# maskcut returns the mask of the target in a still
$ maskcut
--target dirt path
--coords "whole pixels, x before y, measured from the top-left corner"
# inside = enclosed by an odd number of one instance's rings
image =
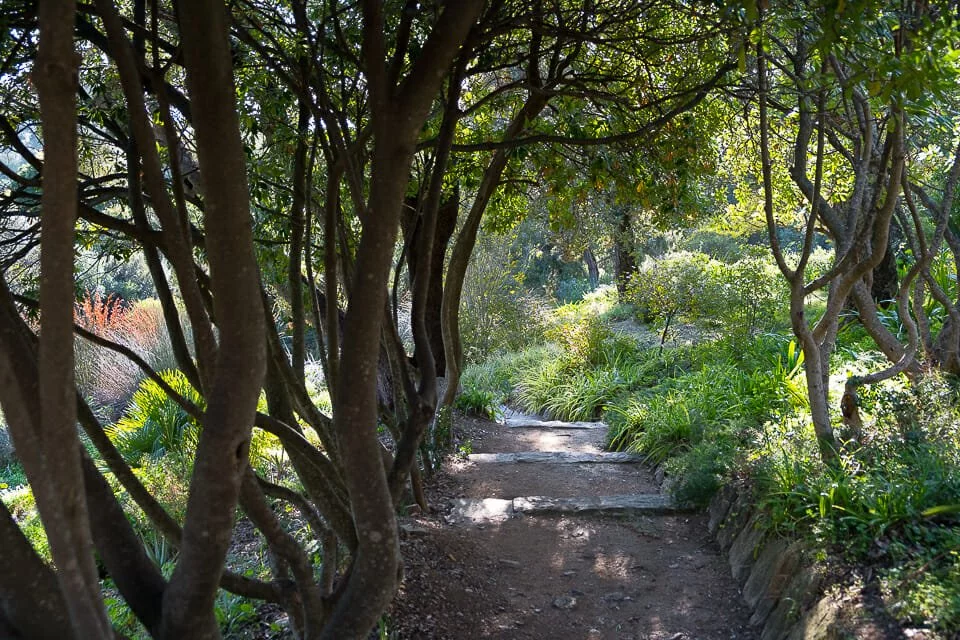
[[[519,505],[515,498],[530,496],[574,498],[657,493],[650,469],[639,463],[480,463],[452,460],[432,484],[431,503],[442,513],[405,519],[402,532],[407,571],[401,594],[391,612],[390,638],[510,638],[674,640],[756,638],[756,633],[746,625],[749,617],[727,567],[706,532],[706,522],[701,514],[630,511],[614,517],[603,513],[540,515],[495,512],[472,518],[448,506],[452,499],[480,500],[494,498],[497,505]],[[477,453],[543,452],[601,453],[605,432],[594,429],[519,429],[466,418],[458,426],[458,436]]]

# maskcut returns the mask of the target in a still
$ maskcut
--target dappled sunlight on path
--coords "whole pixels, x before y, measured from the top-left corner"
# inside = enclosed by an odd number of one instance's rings
[[[431,584],[439,607],[413,637],[454,638],[518,638],[672,640],[756,638],[747,625],[749,615],[724,562],[708,534],[704,515],[682,512],[660,493],[649,468],[635,461],[618,463],[508,462],[497,459],[479,463],[461,459],[448,464],[444,474],[446,508],[439,524],[414,542],[427,559],[422,566],[414,567],[406,591],[415,599],[417,590]],[[557,452],[567,454],[602,454],[606,429],[518,427],[465,418],[461,423],[462,436],[477,453],[514,453]],[[524,506],[559,506],[552,515],[524,511]],[[571,512],[570,505],[591,508],[589,516]]]

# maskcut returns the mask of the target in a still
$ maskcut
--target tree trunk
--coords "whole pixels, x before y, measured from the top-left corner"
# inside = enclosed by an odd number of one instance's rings
[[[39,345],[37,413],[27,422],[22,414],[11,429],[26,470],[48,538],[60,588],[64,596],[74,632],[80,637],[105,638],[113,634],[101,599],[83,483],[79,441],[76,428],[76,405],[73,358],[74,240],[77,209],[77,129],[76,95],[79,58],[72,43],[76,3],[70,0],[59,2],[44,0],[39,6],[39,48],[32,77],[38,92],[44,136],[44,166],[42,174],[42,221],[40,268],[40,305],[43,330]]]
[[[458,390],[462,361],[462,343],[459,326],[460,301],[467,269],[476,241],[483,214],[500,181],[511,154],[505,149],[497,149],[484,172],[473,203],[452,250],[447,272],[442,304],[443,338],[447,370],[447,387],[440,404],[444,407],[451,406]],[[548,97],[541,93],[534,93],[529,96],[521,109],[515,114],[504,135],[503,140],[513,140],[522,132],[528,123],[536,117],[547,105]]]
[[[442,333],[442,306],[444,271],[447,250],[455,230],[460,208],[460,188],[456,188],[452,196],[439,208],[436,233],[430,265],[430,281],[428,288],[426,308],[424,312],[424,320],[429,337],[431,349],[434,354],[437,376],[442,378],[446,372],[446,357]]]
[[[304,225],[305,205],[308,193],[307,176],[307,165],[309,118],[309,111],[306,103],[300,98],[297,131],[297,140],[293,166],[293,196],[291,208],[291,235],[288,272],[288,283],[290,295],[292,334],[291,356],[294,373],[302,384],[305,374],[306,346],[305,341],[306,317],[302,281],[302,263],[304,252],[303,240],[305,232]]]
[[[459,191],[457,187],[451,197],[440,206],[437,213],[436,230],[429,263],[429,282],[427,286],[427,296],[423,320],[435,362],[436,377],[444,376],[446,369],[446,359],[442,334],[442,308],[444,272],[447,250],[456,227],[459,211]],[[405,243],[409,247],[407,265],[415,265],[418,259],[419,227],[411,210],[405,206],[403,224]],[[410,282],[411,289],[415,287],[411,273]]]
[[[0,541],[3,551],[0,555],[0,610],[8,628],[0,631],[15,632],[14,638],[74,638],[66,603],[57,583],[57,578],[54,572],[36,553],[4,503],[0,500]]]
[[[364,63],[369,85],[371,114],[374,138],[369,199],[356,258],[344,328],[340,375],[334,408],[339,450],[358,535],[358,545],[351,569],[322,638],[364,638],[395,594],[398,579],[399,545],[396,518],[377,439],[376,371],[380,352],[381,325],[387,301],[386,295],[401,207],[418,136],[449,67],[484,3],[472,0],[445,7],[404,82],[397,88],[387,68],[383,8],[378,0],[366,0],[362,3],[364,23]]]
[[[158,568],[146,554],[141,541],[114,495],[113,490],[98,470],[93,460],[81,450],[83,457],[84,487],[90,509],[94,516],[89,520],[98,555],[129,607],[153,636],[158,632],[162,616],[162,598],[166,583]]]
[[[589,247],[584,250],[583,259],[586,266],[591,290],[596,289],[599,285],[599,269],[596,258],[592,250]]]
[[[626,302],[626,297],[629,284],[632,277],[637,271],[637,264],[633,246],[633,236],[630,212],[624,207],[618,213],[617,229],[614,235],[614,257],[615,279],[620,302]]]
[[[183,530],[180,559],[165,593],[161,635],[165,638],[220,638],[212,611],[231,537],[242,476],[246,470],[250,435],[266,367],[265,330],[258,269],[254,252],[243,145],[240,138],[225,6],[216,0],[197,0],[179,4],[179,17],[200,165],[205,177],[205,223],[210,274],[210,287],[220,334],[207,395],[207,406],[197,450]]]
[[[899,290],[899,286],[896,255],[894,247],[894,239],[892,235],[887,245],[883,258],[879,265],[872,270],[872,282],[870,292],[873,299],[880,308],[887,309],[893,306]]]

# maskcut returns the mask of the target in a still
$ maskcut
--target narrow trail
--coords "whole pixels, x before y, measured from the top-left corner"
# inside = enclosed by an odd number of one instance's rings
[[[650,469],[635,456],[604,453],[605,427],[599,424],[539,423],[515,414],[505,425],[465,418],[458,424],[459,438],[470,443],[473,452],[467,459],[449,463],[438,479],[431,503],[445,511],[440,516],[407,518],[402,528],[408,569],[401,595],[392,615],[397,621],[394,638],[510,638],[674,640],[752,639],[758,636],[747,624],[749,616],[727,566],[707,532],[705,515],[678,510],[669,498],[661,494]]]

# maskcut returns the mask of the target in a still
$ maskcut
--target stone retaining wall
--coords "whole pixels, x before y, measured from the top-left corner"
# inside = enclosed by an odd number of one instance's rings
[[[840,623],[841,604],[834,597],[822,594],[823,578],[806,552],[802,542],[766,535],[760,526],[763,516],[754,506],[750,492],[729,485],[720,490],[709,506],[709,529],[728,558],[733,576],[742,587],[742,596],[753,611],[751,624],[762,629],[761,640],[826,640],[849,637]]]

